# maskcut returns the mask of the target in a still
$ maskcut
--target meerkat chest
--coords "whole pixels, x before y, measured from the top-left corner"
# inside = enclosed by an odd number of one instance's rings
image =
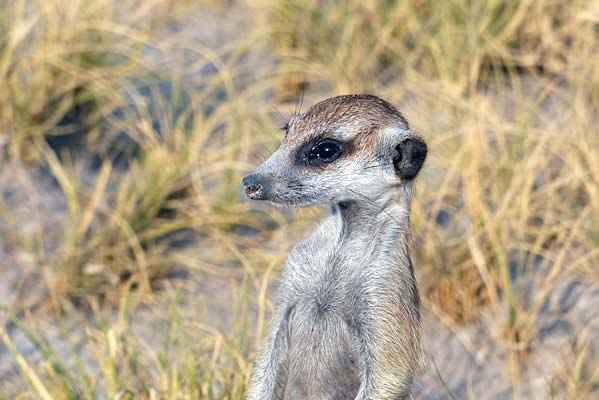
[[[289,256],[281,288],[281,295],[288,317],[289,346],[287,355],[289,375],[292,377],[288,383],[287,393],[298,393],[298,398],[329,399],[354,398],[359,390],[361,373],[359,358],[359,346],[358,323],[361,306],[362,292],[368,286],[358,267],[363,254],[347,254],[348,249],[337,241],[338,232],[330,228],[319,231],[293,249]],[[310,361],[306,361],[306,349],[311,349]]]
[[[360,294],[366,289],[371,278],[370,267],[375,261],[375,253],[365,240],[339,241],[339,233],[335,226],[326,226],[296,246],[290,253],[283,278],[283,295],[291,302],[312,311],[318,315],[334,313],[347,314],[359,303]]]

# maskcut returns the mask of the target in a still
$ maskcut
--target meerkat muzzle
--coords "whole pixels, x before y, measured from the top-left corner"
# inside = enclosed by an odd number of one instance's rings
[[[260,198],[261,192],[263,187],[261,183],[259,183],[259,179],[256,175],[252,174],[243,178],[242,183],[245,188],[245,192],[247,196],[251,199],[256,200]]]

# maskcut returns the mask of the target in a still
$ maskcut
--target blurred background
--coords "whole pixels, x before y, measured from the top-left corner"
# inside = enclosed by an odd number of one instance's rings
[[[0,399],[242,399],[247,388],[256,345],[271,314],[280,272],[290,247],[310,232],[326,209],[282,210],[250,203],[241,195],[240,178],[275,148],[282,138],[279,129],[291,115],[328,96],[363,92],[376,94],[395,104],[429,144],[429,156],[418,181],[412,219],[415,242],[413,256],[422,297],[425,360],[413,393],[416,399],[599,399],[599,2],[572,0],[333,1],[243,0],[0,0]]]

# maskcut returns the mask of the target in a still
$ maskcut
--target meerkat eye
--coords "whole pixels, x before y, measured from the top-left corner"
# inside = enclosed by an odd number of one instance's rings
[[[342,152],[341,147],[339,144],[329,140],[328,140],[315,144],[310,150],[308,154],[308,163],[313,165],[317,165],[325,163],[329,163],[336,160],[340,156]]]

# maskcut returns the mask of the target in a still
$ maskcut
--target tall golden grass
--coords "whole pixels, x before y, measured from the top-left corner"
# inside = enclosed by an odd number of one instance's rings
[[[273,100],[296,97],[300,86],[307,89],[305,103],[336,94],[369,91],[395,102],[430,145],[430,155],[417,187],[412,222],[416,240],[414,252],[425,308],[456,329],[492,314],[497,345],[512,352],[508,368],[517,388],[519,365],[534,346],[543,304],[561,280],[572,277],[599,285],[599,9],[591,2],[507,0],[297,2],[278,0],[202,5],[164,0],[73,0],[0,2],[0,83],[0,141],[4,165],[46,169],[58,185],[68,209],[56,233],[20,233],[17,224],[5,240],[32,256],[35,273],[43,277],[43,294],[4,306],[0,338],[19,371],[0,388],[4,397],[39,398],[244,398],[255,345],[271,309],[271,287],[291,245],[309,230],[319,211],[299,211],[293,219],[284,211],[257,208],[240,199],[239,182],[242,174],[277,144],[277,115],[297,111],[298,103]],[[584,335],[563,353],[561,373],[547,377],[549,394],[592,398],[599,384],[599,369],[589,348],[593,338]],[[213,314],[192,305],[204,301],[194,282],[226,282],[230,326],[223,332]],[[173,27],[201,24],[218,17],[244,30],[209,42]],[[151,313],[162,344],[157,346],[136,328],[136,313]],[[65,147],[52,147],[52,137],[66,134],[82,138],[79,145],[97,166]],[[60,331],[70,350],[59,351],[37,321],[40,315]],[[15,335],[26,336],[41,358],[21,354]],[[11,222],[11,206],[1,206],[3,220]]]

